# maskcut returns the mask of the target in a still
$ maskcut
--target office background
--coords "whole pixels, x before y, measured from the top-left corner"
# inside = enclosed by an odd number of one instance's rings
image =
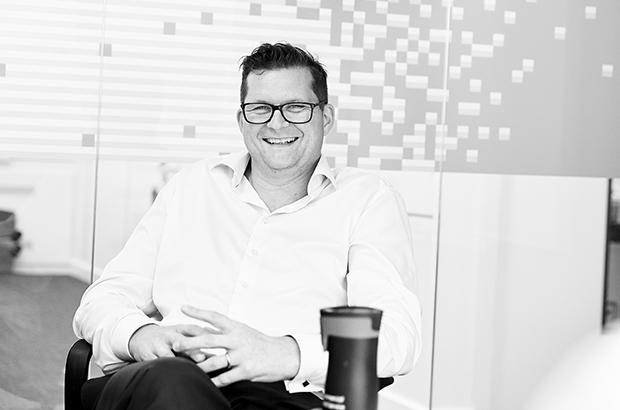
[[[243,149],[234,118],[238,107],[239,59],[264,41],[286,41],[307,48],[324,62],[329,72],[330,101],[337,107],[338,123],[326,140],[324,151],[332,166],[357,166],[384,175],[404,194],[414,234],[425,327],[425,352],[414,372],[382,393],[382,409],[517,409],[535,405],[539,389],[563,355],[582,339],[600,333],[604,304],[609,178],[620,175],[620,120],[614,115],[620,104],[619,5],[613,0],[573,1],[551,0],[414,0],[374,1],[344,0],[194,1],[90,0],[70,1],[0,0],[0,209],[14,212],[22,247],[10,270],[30,276],[68,275],[88,283],[119,250],[165,180],[184,165],[204,157]],[[30,408],[52,408],[59,403],[43,403],[28,396]],[[6,402],[22,393],[0,384]]]

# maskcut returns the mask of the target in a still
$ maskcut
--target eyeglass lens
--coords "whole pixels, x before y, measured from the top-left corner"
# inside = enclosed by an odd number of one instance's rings
[[[293,123],[305,123],[311,121],[313,110],[315,104],[307,103],[296,103],[288,103],[280,106],[276,106],[264,103],[255,103],[245,104],[243,107],[244,114],[248,122],[258,124],[269,122],[273,115],[275,110],[279,110],[286,121]]]

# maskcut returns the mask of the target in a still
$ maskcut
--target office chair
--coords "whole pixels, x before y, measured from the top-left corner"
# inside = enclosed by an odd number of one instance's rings
[[[83,339],[78,339],[72,346],[68,352],[65,369],[65,385],[64,389],[65,397],[65,410],[84,410],[81,399],[81,390],[89,375],[90,361],[92,354],[92,346]]]
[[[84,410],[81,397],[82,393],[82,388],[89,376],[90,360],[92,356],[92,346],[83,339],[78,339],[72,346],[68,352],[65,369],[65,386],[64,390],[65,396],[65,410]],[[390,385],[394,382],[393,377],[387,378],[379,378],[379,390]]]

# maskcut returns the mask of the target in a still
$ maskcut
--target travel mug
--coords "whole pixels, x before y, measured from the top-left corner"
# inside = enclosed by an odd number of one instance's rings
[[[377,410],[378,397],[377,356],[378,340],[382,311],[374,308],[354,306],[341,306],[321,310],[321,329],[323,345],[329,353],[328,368],[323,405],[323,409],[340,410]]]

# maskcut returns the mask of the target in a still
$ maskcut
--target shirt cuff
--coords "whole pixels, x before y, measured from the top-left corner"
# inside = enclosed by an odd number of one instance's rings
[[[327,373],[328,357],[328,352],[323,348],[321,335],[294,335],[289,335],[294,338],[299,347],[300,353],[300,365],[298,373],[292,380],[285,382],[288,391],[292,393],[301,392],[305,392],[320,391],[324,390],[324,386]]]
[[[133,312],[122,318],[118,321],[112,332],[111,339],[111,344],[112,350],[115,356],[124,361],[132,361],[134,360],[129,351],[129,341],[132,335],[140,328],[149,324],[157,324],[156,320],[150,318],[142,312]]]

